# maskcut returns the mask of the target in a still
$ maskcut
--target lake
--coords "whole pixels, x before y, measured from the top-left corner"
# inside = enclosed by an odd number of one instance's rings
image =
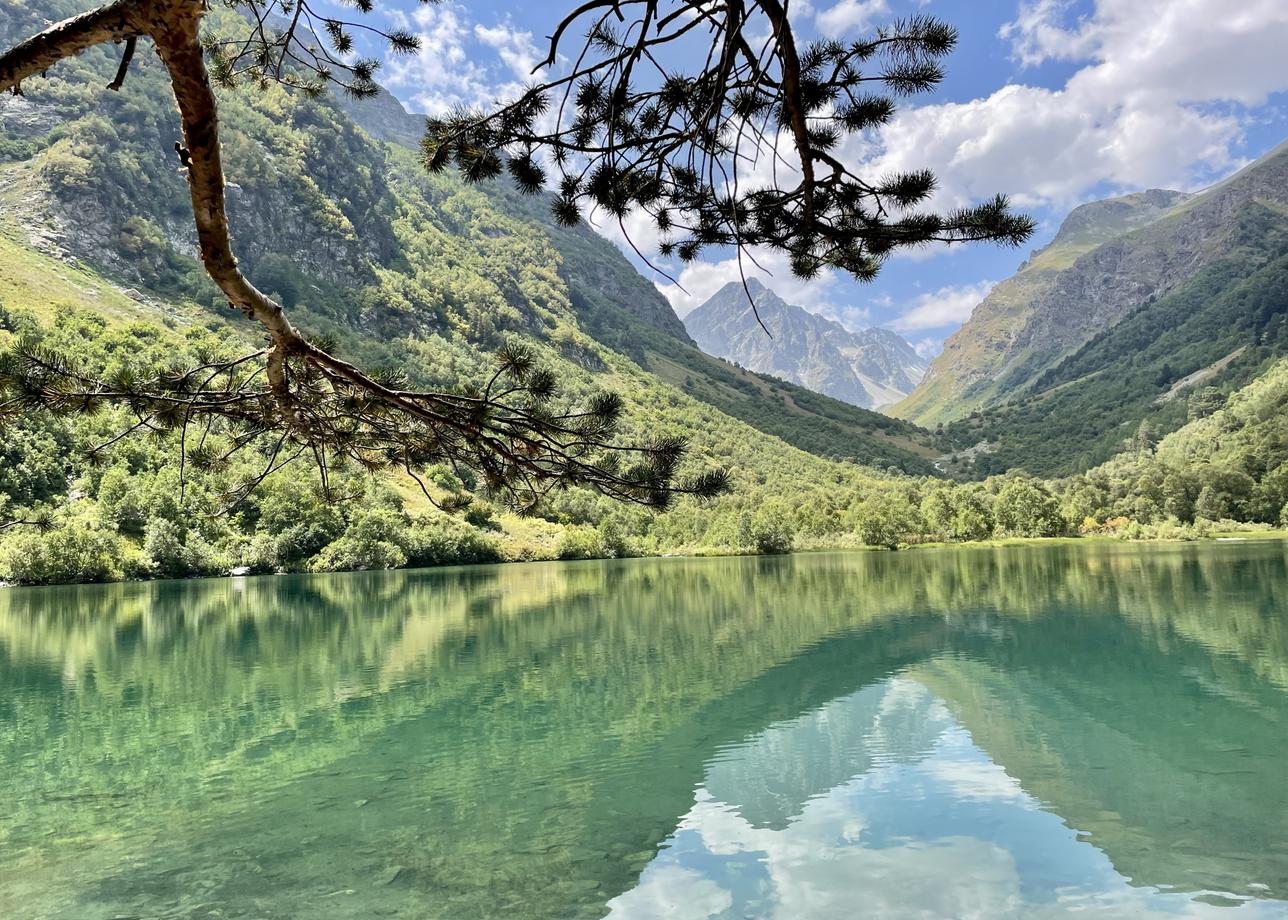
[[[1078,544],[753,558],[636,560],[0,591],[0,917],[24,920],[138,918],[786,918],[1288,918],[1288,544],[1169,545]]]

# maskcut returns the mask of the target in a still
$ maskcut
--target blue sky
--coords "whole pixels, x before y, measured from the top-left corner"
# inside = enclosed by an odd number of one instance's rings
[[[772,255],[761,260],[773,275],[762,279],[786,298],[856,328],[879,324],[898,330],[928,353],[935,351],[994,283],[1012,274],[1032,249],[1048,241],[1069,209],[1084,201],[1155,186],[1196,190],[1216,181],[1288,138],[1288,1],[1274,0],[792,0],[789,10],[798,36],[856,38],[894,17],[920,11],[940,16],[959,27],[960,41],[940,90],[904,104],[895,120],[880,136],[855,141],[849,156],[874,170],[929,167],[941,177],[940,204],[963,204],[1005,192],[1041,223],[1034,242],[1020,251],[981,245],[919,252],[891,259],[876,282],[863,285],[833,274],[805,284],[793,278]],[[416,58],[391,62],[380,78],[412,111],[440,111],[455,103],[486,103],[513,94],[545,50],[544,37],[570,3],[445,0],[430,6],[395,0],[382,9],[421,35],[422,51]],[[666,266],[682,285],[655,279],[681,316],[738,274],[730,253],[710,252],[702,263]],[[632,234],[646,251],[650,240]]]

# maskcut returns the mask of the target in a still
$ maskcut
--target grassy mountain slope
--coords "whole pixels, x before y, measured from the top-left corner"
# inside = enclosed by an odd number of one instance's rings
[[[1098,255],[1100,249],[1120,237],[1154,221],[1187,197],[1177,192],[1155,190],[1080,206],[1069,215],[1050,244],[1032,255],[1016,275],[999,284],[974,311],[968,322],[945,343],[944,351],[934,361],[916,391],[891,409],[896,415],[929,425],[960,417],[999,398],[1061,352],[1080,343],[1136,303],[1132,291],[1117,288],[1107,293],[1095,279],[1107,271],[1120,271],[1128,261],[1122,249],[1113,247]],[[1137,282],[1137,288],[1147,294],[1148,283]]]
[[[1027,395],[952,424],[946,430],[957,445],[989,442],[992,450],[977,457],[974,473],[981,474],[1019,467],[1039,475],[1061,475],[1085,470],[1107,460],[1139,431],[1142,421],[1157,434],[1182,426],[1191,413],[1191,400],[1206,398],[1206,387],[1228,392],[1251,381],[1269,360],[1288,351],[1288,218],[1273,206],[1253,200],[1229,219],[1221,245],[1225,253],[1166,295],[1144,305],[1037,377]]]

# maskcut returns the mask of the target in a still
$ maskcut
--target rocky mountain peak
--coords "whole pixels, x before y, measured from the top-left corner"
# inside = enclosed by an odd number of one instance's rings
[[[706,351],[755,371],[770,374],[865,408],[877,408],[898,401],[914,387],[925,370],[926,364],[909,343],[890,330],[872,328],[855,332],[837,322],[790,303],[755,278],[728,283],[684,319],[691,336]]]

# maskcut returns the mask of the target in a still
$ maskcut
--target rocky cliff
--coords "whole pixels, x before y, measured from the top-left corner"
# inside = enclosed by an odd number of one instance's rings
[[[855,333],[838,323],[788,303],[753,278],[744,289],[741,283],[730,282],[685,318],[685,326],[702,349],[760,373],[767,373],[861,407],[882,407],[906,396],[920,379],[927,365],[908,342],[889,330],[874,328]],[[748,291],[755,300],[756,311],[748,299]]]

